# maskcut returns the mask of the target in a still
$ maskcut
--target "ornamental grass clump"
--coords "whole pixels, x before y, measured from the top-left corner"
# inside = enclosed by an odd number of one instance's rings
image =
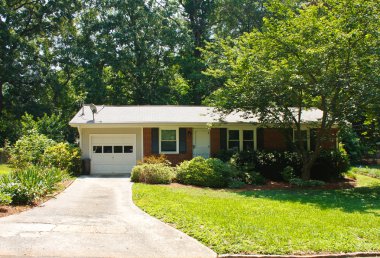
[[[44,196],[55,191],[58,187],[58,183],[59,183],[69,178],[69,174],[64,170],[57,168],[49,168],[37,166],[29,166],[29,167],[22,169],[17,170],[6,175],[0,176],[0,192],[1,194],[9,196],[12,204],[30,204]]]

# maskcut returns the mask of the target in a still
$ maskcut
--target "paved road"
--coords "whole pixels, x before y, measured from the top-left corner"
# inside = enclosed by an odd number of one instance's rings
[[[215,253],[192,238],[177,230],[151,217],[139,209],[132,203],[131,194],[131,184],[128,178],[122,177],[116,178],[80,177],[73,184],[55,198],[50,200],[41,206],[19,214],[6,217],[0,219],[0,256],[14,256],[87,257],[216,257]]]

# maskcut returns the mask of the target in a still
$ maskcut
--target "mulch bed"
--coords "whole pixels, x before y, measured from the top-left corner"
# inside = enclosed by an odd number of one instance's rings
[[[58,190],[40,199],[35,201],[32,203],[28,205],[0,205],[0,218],[3,217],[19,213],[30,209],[39,206],[47,201],[52,198],[53,198],[60,193],[66,189],[75,180],[67,180],[59,184]]]
[[[267,181],[266,185],[245,185],[244,187],[237,189],[228,189],[238,191],[255,190],[285,190],[304,189],[323,190],[346,189],[354,188],[356,184],[356,180],[346,178],[337,181],[331,182],[327,182],[324,186],[308,187],[302,187],[291,185],[285,182]],[[169,187],[177,188],[181,187],[192,188],[204,188],[206,187],[201,187],[189,185],[185,185],[177,183],[170,183]]]

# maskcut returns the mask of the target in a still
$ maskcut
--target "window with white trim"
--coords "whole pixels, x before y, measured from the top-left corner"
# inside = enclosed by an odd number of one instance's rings
[[[160,152],[165,153],[177,153],[178,151],[178,145],[178,130],[176,129],[161,129],[160,132]]]
[[[243,130],[243,151],[250,151],[254,150],[254,131],[252,130]]]
[[[239,151],[240,149],[240,134],[239,130],[228,130],[228,149],[235,151]]]
[[[254,134],[254,130],[236,129],[230,129],[232,130],[228,130],[227,142],[228,148],[229,150],[238,151],[242,150],[245,151],[250,151],[254,150],[254,143],[255,139]]]

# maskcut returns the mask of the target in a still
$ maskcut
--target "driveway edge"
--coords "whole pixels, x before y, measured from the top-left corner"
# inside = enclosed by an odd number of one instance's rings
[[[355,252],[353,253],[349,253],[329,254],[324,254],[304,255],[258,255],[260,254],[253,255],[233,254],[223,254],[218,256],[218,257],[223,258],[329,258],[334,257],[338,258],[343,257],[380,257],[380,252]]]

